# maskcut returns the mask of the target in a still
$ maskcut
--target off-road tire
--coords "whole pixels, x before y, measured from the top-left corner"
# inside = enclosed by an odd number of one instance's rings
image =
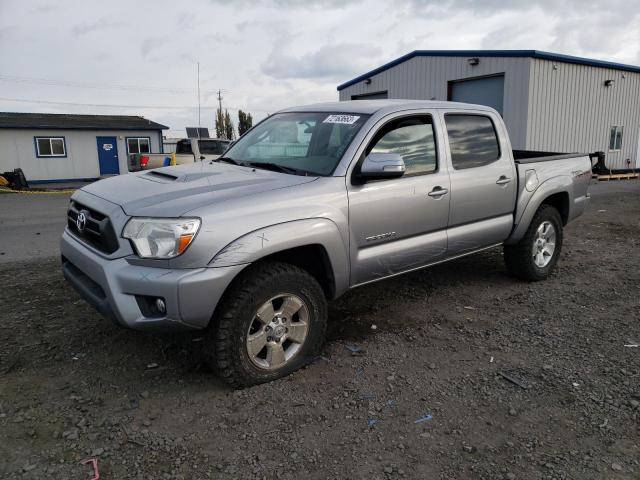
[[[304,270],[290,264],[278,262],[263,262],[249,267],[239,275],[225,294],[219,307],[215,313],[204,350],[205,359],[224,382],[235,388],[241,388],[271,381],[286,376],[304,366],[318,356],[325,337],[327,321],[327,302],[323,291],[316,279]],[[305,302],[309,315],[309,330],[300,351],[281,368],[274,370],[260,369],[251,361],[247,352],[246,339],[249,328],[259,306],[281,292],[287,292],[297,295]]]
[[[562,219],[557,209],[550,205],[542,204],[534,216],[524,236],[517,244],[504,246],[504,258],[508,270],[513,276],[526,281],[540,281],[545,279],[550,275],[558,260],[561,251],[563,238],[563,224]],[[539,267],[535,264],[534,259],[532,254],[537,231],[541,224],[546,221],[551,222],[556,232],[555,250],[549,263],[544,267]]]

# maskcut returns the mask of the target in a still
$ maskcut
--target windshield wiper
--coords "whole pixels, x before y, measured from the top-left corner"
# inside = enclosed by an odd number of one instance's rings
[[[311,172],[304,170],[291,167],[284,166],[276,163],[266,162],[246,161],[241,164],[255,168],[260,168],[289,174],[302,175],[304,176],[309,175],[317,175]]]
[[[235,165],[243,165],[243,163],[229,157],[228,157],[221,156],[216,159],[215,159],[210,162],[223,162]]]

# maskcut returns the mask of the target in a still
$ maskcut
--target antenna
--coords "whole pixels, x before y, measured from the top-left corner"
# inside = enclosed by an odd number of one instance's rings
[[[198,138],[200,138],[201,124],[201,114],[200,93],[200,73],[199,60],[197,63],[197,84],[198,106]]]

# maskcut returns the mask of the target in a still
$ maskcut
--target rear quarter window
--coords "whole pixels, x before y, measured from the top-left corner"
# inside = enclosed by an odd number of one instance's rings
[[[475,168],[489,164],[500,158],[500,149],[497,134],[493,122],[489,117],[481,115],[451,114],[446,114],[445,119],[453,167],[457,169]]]

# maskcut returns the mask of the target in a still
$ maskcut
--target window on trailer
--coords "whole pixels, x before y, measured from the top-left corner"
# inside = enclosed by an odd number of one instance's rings
[[[198,140],[199,148],[201,154],[220,155],[224,153],[228,146],[230,142],[221,140]]]
[[[37,157],[66,157],[66,146],[64,137],[36,137],[36,153]]]

